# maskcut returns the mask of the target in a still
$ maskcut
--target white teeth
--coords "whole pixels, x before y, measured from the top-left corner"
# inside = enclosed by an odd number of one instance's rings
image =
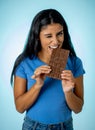
[[[59,46],[49,46],[50,48],[55,49]]]

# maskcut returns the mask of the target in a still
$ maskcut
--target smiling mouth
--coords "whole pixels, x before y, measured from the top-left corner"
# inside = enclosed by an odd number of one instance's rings
[[[49,46],[50,49],[55,49],[59,47],[58,45],[56,46]]]

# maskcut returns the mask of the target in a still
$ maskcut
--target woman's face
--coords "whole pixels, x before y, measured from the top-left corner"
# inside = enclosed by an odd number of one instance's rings
[[[54,50],[52,49],[61,48],[62,44],[63,44],[64,38],[63,26],[61,24],[57,23],[53,23],[46,26],[43,26],[41,30],[39,38],[40,38],[41,46],[42,47],[41,50],[42,53],[45,54],[51,55],[52,51]]]

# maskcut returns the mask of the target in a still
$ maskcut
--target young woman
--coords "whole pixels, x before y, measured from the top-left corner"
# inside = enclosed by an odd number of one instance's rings
[[[22,113],[26,110],[26,114],[22,128],[22,130],[73,130],[72,115],[72,111],[76,113],[79,113],[82,109],[84,101],[83,96],[83,75],[85,72],[83,68],[82,61],[77,57],[72,44],[68,30],[67,25],[63,17],[57,10],[53,9],[47,9],[41,11],[35,16],[31,26],[28,38],[27,43],[23,51],[18,57],[15,62],[12,73],[11,77],[11,81],[14,85],[14,96],[16,108],[18,112]],[[55,48],[63,48],[69,50],[70,52],[65,70],[61,72],[61,80],[54,79],[46,76],[51,71],[51,67],[49,66],[48,65],[53,49],[57,49]],[[14,82],[13,83],[13,78],[14,78]]]

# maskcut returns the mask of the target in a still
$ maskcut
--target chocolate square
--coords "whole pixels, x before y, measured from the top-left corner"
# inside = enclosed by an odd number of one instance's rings
[[[52,70],[51,71],[47,76],[57,79],[61,79],[61,72],[65,69],[68,57],[69,53],[69,50],[57,48],[58,49],[54,49],[51,56],[49,63],[49,67],[50,66]]]

